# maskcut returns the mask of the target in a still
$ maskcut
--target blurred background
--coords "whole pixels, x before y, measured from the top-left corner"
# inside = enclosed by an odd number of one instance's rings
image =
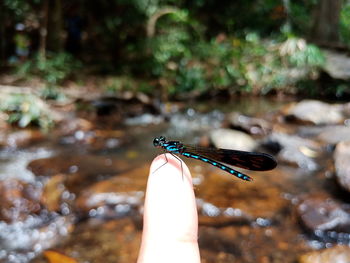
[[[250,183],[239,180],[216,168],[191,159],[186,159],[193,176],[199,215],[199,240],[202,262],[292,263],[297,262],[350,262],[350,85],[350,1],[332,0],[238,0],[234,1],[194,0],[102,0],[98,1],[34,0],[2,0],[0,4],[0,263],[135,262],[141,240],[143,204],[150,161],[160,152],[152,146],[153,138],[162,135],[170,139],[203,146],[265,152],[275,156],[279,164],[275,170],[264,172],[241,171],[255,178]]]

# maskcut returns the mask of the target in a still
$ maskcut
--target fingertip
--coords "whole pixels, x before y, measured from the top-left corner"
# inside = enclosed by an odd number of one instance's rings
[[[170,179],[169,177],[174,176],[178,179],[179,174],[183,180],[184,177],[186,177],[192,185],[192,178],[189,169],[185,163],[178,157],[174,155],[169,153],[165,153],[165,154],[158,155],[152,162],[150,169],[150,177],[152,177],[156,176],[156,177],[165,175],[166,176]]]
[[[139,262],[162,262],[153,260],[156,258],[162,258],[160,253],[168,257],[173,254],[174,260],[179,256],[179,260],[170,262],[184,262],[182,257],[190,256],[199,259],[199,254],[197,241],[198,225],[198,220],[196,204],[190,172],[186,164],[177,157],[171,154],[163,154],[156,157],[153,161],[150,168],[150,173],[147,185],[144,213],[144,225],[142,241],[140,252]]]

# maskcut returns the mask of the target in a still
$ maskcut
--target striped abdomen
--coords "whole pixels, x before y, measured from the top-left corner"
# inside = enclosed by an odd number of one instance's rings
[[[186,157],[191,158],[205,162],[210,164],[218,168],[235,176],[239,178],[247,181],[251,181],[252,179],[248,176],[233,169],[221,163],[205,157],[203,156],[187,152],[180,152],[180,154]]]

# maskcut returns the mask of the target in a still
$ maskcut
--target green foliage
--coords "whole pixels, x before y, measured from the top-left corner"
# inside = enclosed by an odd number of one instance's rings
[[[178,63],[182,59],[190,56],[190,52],[189,47],[192,39],[189,30],[190,25],[187,19],[187,14],[182,12],[176,12],[175,12],[159,19],[160,20],[166,20],[157,28],[159,32],[156,36],[149,40],[149,47],[151,51],[152,68],[152,72],[154,76],[161,76],[165,74],[167,70],[171,69],[172,63]]]
[[[171,93],[176,93],[185,94],[194,90],[198,92],[204,91],[207,85],[205,78],[205,74],[201,66],[197,65],[189,66],[185,63],[181,63],[177,74],[175,78],[175,81],[176,89],[172,90]]]
[[[32,94],[10,94],[0,99],[0,110],[8,114],[8,122],[17,124],[21,127],[25,127],[31,124],[37,125],[41,128],[45,130],[52,126],[53,122],[52,117],[45,103],[41,99],[36,96]]]
[[[283,89],[288,92],[295,92],[295,85],[303,79],[314,78],[318,71],[324,62],[324,58],[320,50],[313,45],[308,44],[305,40],[299,38],[291,37],[280,43],[269,41],[256,41],[243,45],[242,58],[245,64],[241,64],[241,70],[244,81],[250,90],[255,92],[264,94],[273,90],[278,90]]]
[[[310,0],[294,1],[290,0],[290,19],[292,23],[293,32],[301,35],[305,35],[309,33],[311,29],[313,21],[313,11],[317,4],[318,0]]]
[[[152,55],[153,59],[152,73],[156,76],[160,76],[164,74],[167,69],[172,66],[168,63],[174,62],[178,62],[181,58],[189,56],[188,42],[189,37],[186,31],[180,30],[176,28],[170,28],[166,34],[159,36],[155,37],[151,42]]]
[[[319,48],[314,45],[310,44],[305,46],[305,48],[296,50],[294,53],[290,54],[289,58],[290,64],[297,67],[314,66],[320,66],[324,65],[325,61],[325,59],[322,53]]]
[[[350,4],[349,2],[345,2],[340,15],[340,35],[342,40],[345,44],[350,45],[350,29],[349,31],[350,25]]]
[[[160,49],[158,44],[159,50],[153,52],[154,58],[158,63],[153,64],[153,68],[159,75],[167,79],[165,88],[169,94],[178,95],[193,92],[197,94],[217,89],[225,89],[231,92],[252,92],[256,94],[265,94],[274,90],[284,89],[289,92],[295,92],[294,86],[303,79],[314,78],[318,71],[325,61],[321,51],[317,47],[291,35],[284,41],[279,42],[261,38],[256,32],[247,33],[243,38],[230,38],[223,34],[208,42],[201,40],[195,43],[191,34],[187,31],[183,33],[184,27],[178,28],[175,24],[170,32],[182,32],[186,38],[162,38],[162,46],[172,48],[166,49]],[[184,45],[190,41],[192,45]],[[158,58],[157,54],[162,54]]]
[[[31,6],[30,5],[27,1],[23,0],[4,0],[4,7],[11,11],[18,17],[22,17],[26,14],[31,10]]]
[[[57,89],[59,84],[60,84],[69,77],[81,67],[81,63],[75,59],[69,54],[65,53],[59,53],[57,54],[50,54],[44,59],[37,55],[17,67],[17,74],[22,77],[25,78],[32,76],[37,76],[44,80],[46,84],[45,88],[42,91],[42,97],[48,99],[62,99],[63,95]]]
[[[59,53],[57,54],[50,54],[44,59],[38,55],[18,66],[17,73],[22,76],[28,76],[33,75],[41,77],[49,86],[55,86],[61,84],[63,80],[71,76],[73,72],[81,67],[81,63],[73,58],[70,54],[64,53]]]
[[[168,95],[185,97],[189,94],[197,94],[219,90],[227,90],[231,93],[240,92],[251,92],[257,94],[264,94],[278,90],[294,91],[296,83],[306,83],[309,78],[313,80],[324,61],[321,51],[316,47],[305,42],[301,36],[308,34],[312,21],[312,11],[318,0],[281,1],[277,0],[258,1],[254,0],[221,1],[209,0],[177,1],[179,0],[100,0],[98,5],[93,1],[75,1],[76,8],[70,9],[71,4],[63,0],[61,6],[67,6],[67,10],[62,8],[64,15],[78,14],[84,22],[84,36],[82,55],[98,73],[112,73],[127,77],[117,77],[112,81],[108,81],[104,87],[108,92],[116,93],[125,91],[155,93],[154,86]],[[18,72],[23,76],[37,75],[45,81],[46,86],[41,95],[45,98],[60,98],[60,93],[57,87],[79,67],[79,63],[67,53],[49,54],[46,60],[35,57],[20,66]],[[5,0],[6,18],[14,14],[13,22],[21,22],[26,25],[37,25],[30,28],[33,34],[38,33],[40,17],[38,5],[42,0]],[[341,29],[343,39],[350,41],[349,27],[350,23],[350,4],[344,3],[341,18]],[[149,28],[154,29],[151,34]]]
[[[116,76],[114,77],[110,77],[105,79],[105,84],[103,85],[105,88],[105,92],[108,94],[113,95],[120,94],[124,92],[130,92],[134,93],[141,92],[146,94],[150,94],[153,92],[154,88],[149,82],[140,80],[135,80],[134,78],[126,76]]]

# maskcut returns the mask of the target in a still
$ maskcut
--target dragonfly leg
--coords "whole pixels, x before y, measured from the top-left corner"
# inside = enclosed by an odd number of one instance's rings
[[[166,161],[166,162],[159,167],[154,171],[152,172],[154,173],[160,169],[162,167],[168,163],[168,160],[166,154],[165,153],[167,152],[162,153],[164,154]]]
[[[172,156],[179,160],[181,166],[182,180],[183,178],[183,167],[182,163],[183,161],[177,156],[172,153],[170,153]]]
[[[183,180],[183,169],[182,160],[178,157],[172,153],[170,151],[170,154],[174,157],[179,160],[181,166],[182,178]],[[152,172],[154,173],[159,170],[159,169],[165,165],[169,162],[167,157],[166,154],[167,152],[162,153],[164,154],[166,161],[166,162],[159,167],[154,171]]]

